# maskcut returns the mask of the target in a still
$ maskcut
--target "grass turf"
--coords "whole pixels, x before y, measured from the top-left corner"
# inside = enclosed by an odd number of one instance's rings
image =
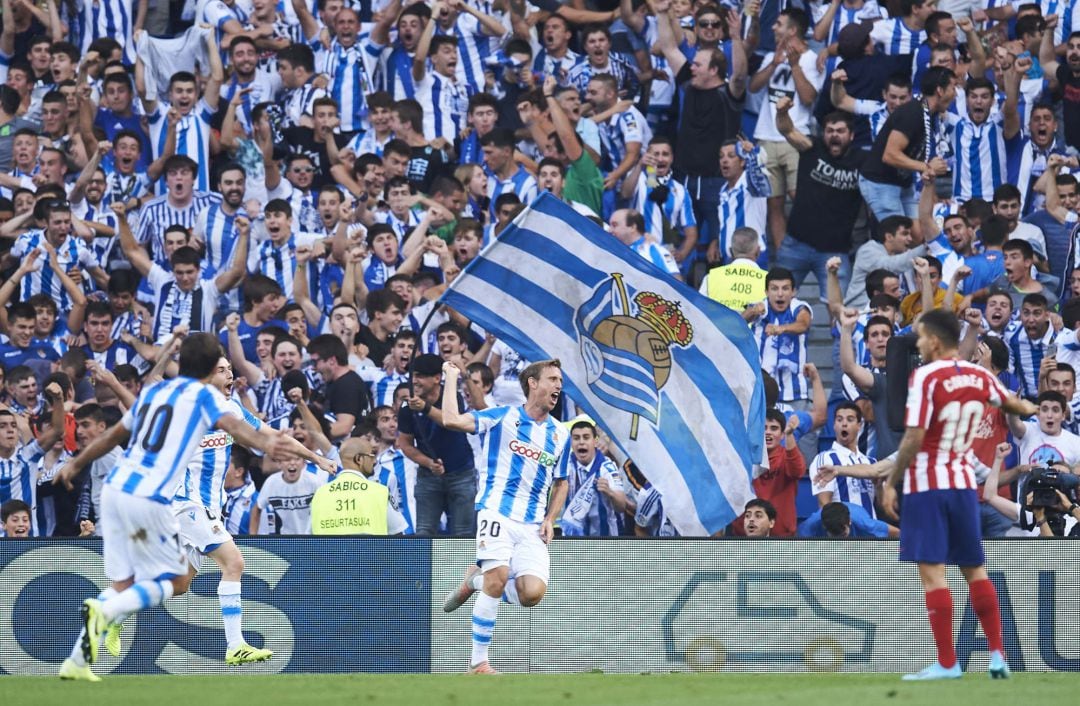
[[[1,677],[3,692],[21,706],[44,704],[90,706],[164,703],[181,701],[201,706],[253,704],[370,704],[412,706],[518,706],[563,704],[628,706],[672,704],[682,706],[729,703],[747,706],[789,704],[797,706],[828,706],[888,704],[980,706],[1073,702],[1080,679],[1080,675],[1060,673],[1022,673],[1005,682],[991,680],[984,673],[968,673],[962,680],[914,684],[901,682],[897,675],[865,674],[660,674],[628,675],[600,674],[472,676],[462,675],[327,675],[107,676],[102,683],[63,682],[49,677]]]

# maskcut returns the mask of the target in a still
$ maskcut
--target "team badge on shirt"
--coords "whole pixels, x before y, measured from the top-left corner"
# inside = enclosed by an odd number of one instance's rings
[[[680,310],[679,303],[666,300],[653,292],[635,291],[626,284],[621,273],[612,273],[611,277],[601,282],[587,301],[576,312],[575,319],[589,386],[596,395],[613,406],[632,414],[631,439],[636,438],[638,417],[643,417],[655,425],[658,421],[659,391],[668,380],[671,369],[671,345],[688,348],[694,339],[693,327]]]

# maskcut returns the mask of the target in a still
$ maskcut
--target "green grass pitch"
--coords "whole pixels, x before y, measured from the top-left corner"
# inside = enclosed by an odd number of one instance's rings
[[[620,675],[598,674],[477,676],[459,675],[342,675],[109,676],[101,683],[64,682],[48,677],[0,677],[0,684],[8,702],[22,706],[45,704],[85,706],[188,703],[200,706],[262,704],[283,704],[421,706],[520,706],[564,704],[575,706],[609,705],[616,706],[736,704],[740,706],[831,706],[889,704],[919,706],[942,704],[949,706],[1075,703],[1080,675],[1059,673],[1021,673],[1006,681],[992,681],[984,673],[968,673],[962,680],[913,684],[900,682],[898,675],[866,674],[666,674]]]

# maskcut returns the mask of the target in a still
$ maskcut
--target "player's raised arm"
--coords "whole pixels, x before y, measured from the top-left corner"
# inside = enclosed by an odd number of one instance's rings
[[[444,384],[442,402],[442,418],[439,423],[445,428],[466,433],[475,433],[477,429],[476,419],[469,414],[461,414],[458,409],[457,396],[459,369],[451,363],[445,362],[443,366],[444,378]]]
[[[113,426],[95,440],[61,468],[52,479],[52,484],[56,485],[62,483],[68,491],[73,489],[72,482],[86,466],[104,455],[118,445],[126,445],[130,437],[130,430],[121,423]]]
[[[215,427],[232,435],[241,445],[260,450],[272,457],[284,455],[300,457],[313,463],[332,475],[336,470],[336,463],[307,449],[294,439],[282,433],[270,434],[259,432],[242,419],[231,414],[226,414],[219,419]]]

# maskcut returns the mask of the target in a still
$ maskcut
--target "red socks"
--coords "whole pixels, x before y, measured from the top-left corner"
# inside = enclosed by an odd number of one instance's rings
[[[957,663],[957,659],[953,639],[952,623],[953,613],[953,603],[949,588],[942,588],[925,593],[925,602],[932,631],[937,649],[939,663],[946,668],[951,668]],[[996,616],[996,597],[993,597],[993,603]],[[971,602],[975,603],[975,593],[973,589]],[[993,585],[989,587],[993,592]]]
[[[991,580],[986,579],[970,583],[969,589],[971,605],[979,620],[987,640],[989,650],[1003,652],[1003,647],[1001,621],[999,607],[995,588]],[[929,594],[927,603],[929,607]]]

